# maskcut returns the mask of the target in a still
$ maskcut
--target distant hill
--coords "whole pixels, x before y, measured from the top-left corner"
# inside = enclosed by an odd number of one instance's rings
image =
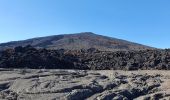
[[[150,49],[154,49],[151,47],[147,46],[131,42],[124,40],[104,36],[95,34],[91,32],[82,32],[84,33],[69,34],[59,35],[55,35],[51,36],[34,38],[26,40],[18,41],[14,41],[6,43],[4,43],[0,44],[0,48],[1,50],[7,48],[13,48],[19,46],[23,46],[30,45],[34,47],[39,48],[54,49],[54,50],[58,49],[75,50],[87,49],[91,48],[95,48],[102,51],[110,51],[127,50],[139,50]]]

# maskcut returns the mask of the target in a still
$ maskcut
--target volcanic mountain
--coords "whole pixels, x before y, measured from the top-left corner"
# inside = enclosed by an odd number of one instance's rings
[[[139,50],[148,49],[152,49],[151,47],[135,43],[124,40],[119,39],[95,34],[91,32],[81,32],[83,33],[69,34],[57,35],[42,37],[34,38],[25,40],[8,42],[9,43],[4,43],[0,44],[0,48],[1,50],[7,48],[13,48],[19,46],[23,46],[30,45],[37,48],[41,48],[52,49],[56,50],[57,49],[74,50],[88,49],[93,48],[97,49],[101,51],[110,51],[127,50]]]

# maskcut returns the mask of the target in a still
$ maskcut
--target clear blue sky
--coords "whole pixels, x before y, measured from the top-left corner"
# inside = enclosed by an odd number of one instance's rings
[[[62,34],[82,32],[93,32],[95,33],[131,41],[147,45],[160,48],[170,48],[170,0],[0,0],[0,43],[4,42],[17,40],[21,40],[39,36],[44,36],[58,34]]]

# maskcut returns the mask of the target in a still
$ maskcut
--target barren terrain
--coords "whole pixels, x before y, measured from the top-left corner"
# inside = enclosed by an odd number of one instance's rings
[[[0,69],[0,100],[113,100],[130,100],[134,99],[139,100],[150,100],[165,99],[170,100],[170,71],[146,70],[133,71],[107,70],[90,71],[78,70],[53,70],[55,69],[47,70],[43,70],[35,69],[37,70],[27,69]]]
[[[16,41],[5,43],[0,44],[0,50],[2,50],[8,48],[13,48],[19,46],[25,46],[30,45],[36,48],[42,48],[56,50],[60,49],[71,50],[79,50],[84,49],[95,48],[101,51],[107,51],[132,50],[138,50],[153,49],[152,47],[147,46],[120,39],[104,36],[100,35],[90,32],[84,32],[80,33],[70,34],[52,35],[54,36],[39,37],[31,39],[19,41]]]

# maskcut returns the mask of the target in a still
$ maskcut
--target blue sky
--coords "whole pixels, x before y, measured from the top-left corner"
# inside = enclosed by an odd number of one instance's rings
[[[73,33],[84,32],[93,32],[95,33],[113,37],[127,40],[147,45],[159,48],[170,48],[170,8],[169,3],[170,5],[170,0],[0,0],[0,43],[10,41],[21,40],[36,37],[52,35],[61,34]]]

